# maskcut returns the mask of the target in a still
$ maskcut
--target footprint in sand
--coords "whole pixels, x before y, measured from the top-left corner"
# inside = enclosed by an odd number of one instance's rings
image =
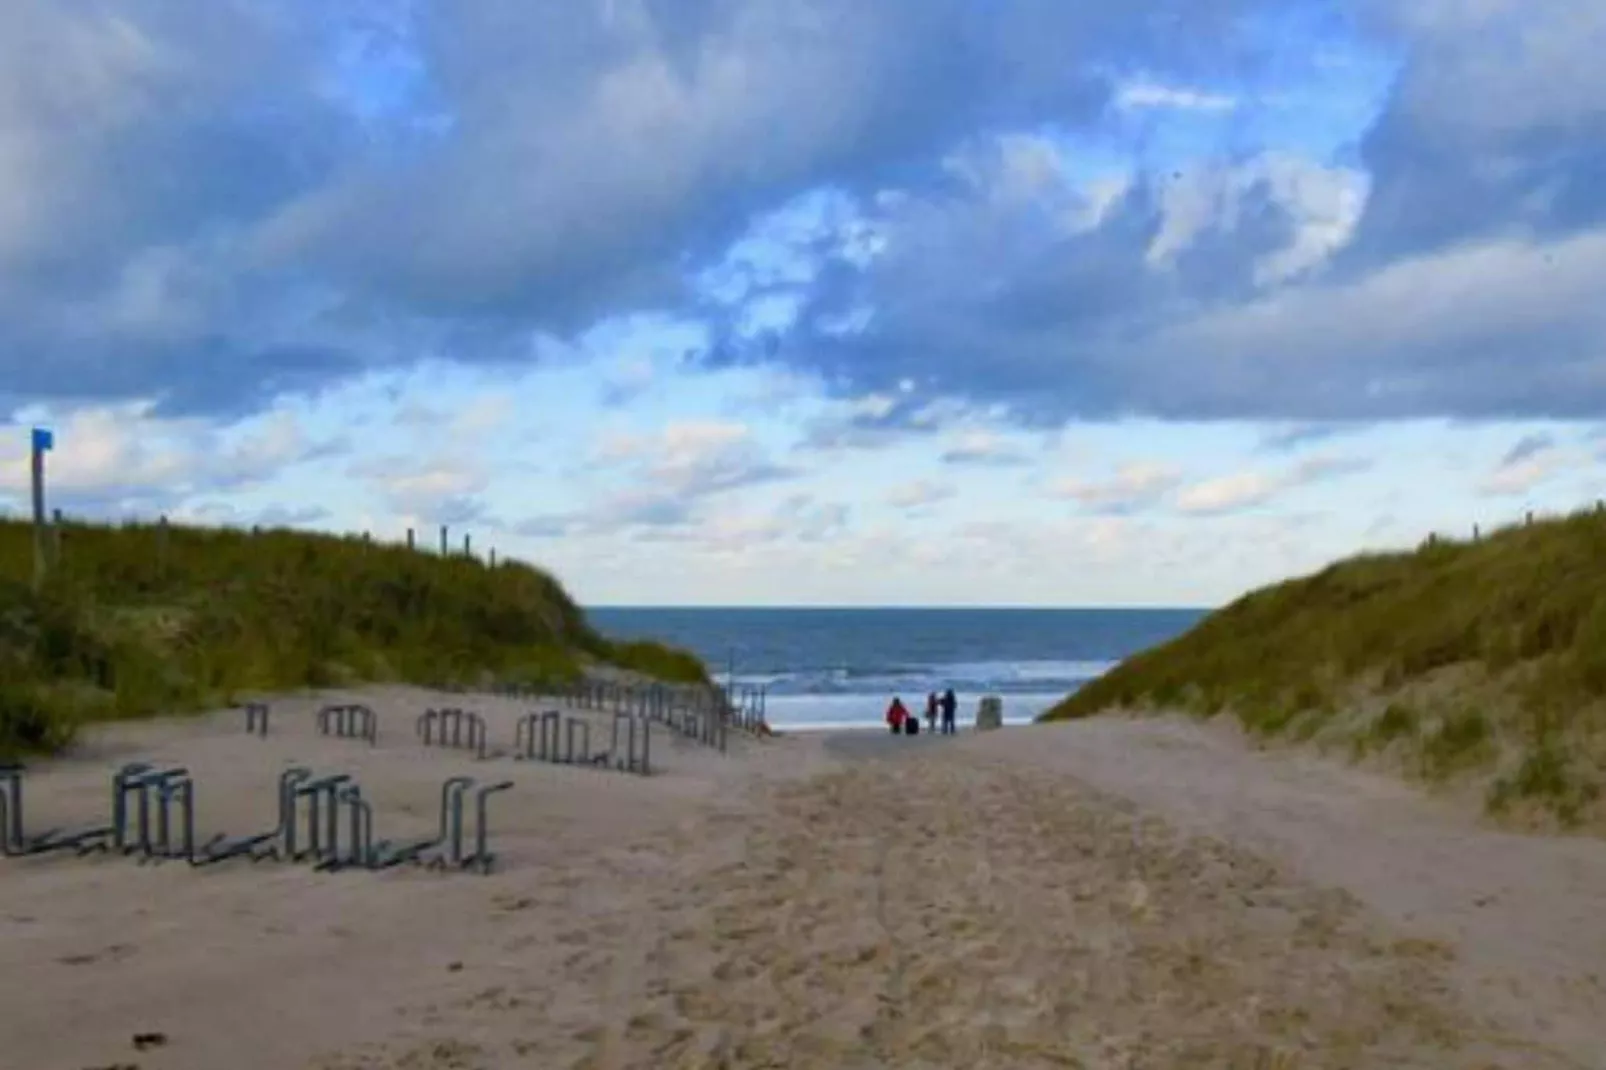
[[[57,958],[58,964],[76,966],[119,961],[128,957],[134,953],[134,947],[122,944],[113,944],[97,952],[68,955]]]

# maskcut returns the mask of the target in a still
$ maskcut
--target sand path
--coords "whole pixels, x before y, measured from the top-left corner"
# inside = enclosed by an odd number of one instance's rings
[[[487,878],[416,873],[319,875],[291,867],[203,871],[109,859],[0,862],[0,1063],[39,1070],[257,1068],[468,1070],[509,1067],[639,1068],[1072,1067],[1119,1068],[1589,1067],[1596,1050],[1537,1047],[1552,1031],[1487,1013],[1510,1008],[1462,985],[1464,937],[1371,902],[1349,872],[1325,871],[1258,826],[1253,792],[1285,791],[1283,828],[1331,835],[1334,849],[1372,850],[1339,834],[1338,788],[1316,786],[1328,808],[1300,811],[1298,782],[1259,758],[1212,754],[1202,736],[1159,724],[1114,723],[945,739],[794,739],[740,746],[726,759],[692,747],[664,747],[665,775],[649,779],[495,762],[518,786],[497,810],[504,870]],[[350,762],[398,829],[426,814],[431,786],[458,762],[399,737],[368,750],[296,730],[315,704],[306,700],[268,740],[247,740],[227,718],[109,731],[82,755],[37,775],[40,817],[66,814],[102,781],[106,764],[136,751],[188,763],[232,829],[287,760]],[[430,696],[399,690],[365,695],[387,723],[405,723]],[[479,696],[470,700],[505,728],[517,707]],[[133,1034],[160,1031],[167,1043],[135,1052]]]
[[[1299,876],[1321,886],[1345,889],[1384,920],[1454,951],[1453,974],[1468,1000],[1496,1015],[1502,1023],[1572,1054],[1583,1065],[1606,1067],[1606,843],[1594,838],[1513,834],[1478,826],[1462,808],[1428,798],[1410,785],[1294,750],[1258,751],[1230,733],[1174,718],[1134,719],[1113,718],[995,735],[975,742],[976,753],[1033,765],[1119,796],[1182,829],[1232,842],[1261,855],[1282,860]]]

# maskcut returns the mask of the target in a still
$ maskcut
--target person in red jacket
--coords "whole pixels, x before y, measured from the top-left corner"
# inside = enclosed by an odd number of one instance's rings
[[[908,716],[908,711],[901,701],[901,698],[895,696],[886,713],[886,721],[892,733],[896,735],[902,733],[904,729],[904,723]]]

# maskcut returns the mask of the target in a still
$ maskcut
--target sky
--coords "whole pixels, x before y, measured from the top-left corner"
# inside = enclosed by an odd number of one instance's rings
[[[0,506],[27,513],[29,429],[50,427],[49,502],[73,517],[279,526],[419,541],[531,561],[553,570],[584,604],[1210,606],[1339,557],[1571,510],[1606,496],[1606,7],[1597,0],[360,0],[7,0],[0,21]]]

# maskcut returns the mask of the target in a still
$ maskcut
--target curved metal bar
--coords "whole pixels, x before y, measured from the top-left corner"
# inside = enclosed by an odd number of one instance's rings
[[[477,791],[475,800],[476,812],[475,851],[469,858],[460,860],[461,866],[477,866],[482,873],[489,873],[494,863],[494,856],[488,851],[488,799],[490,795],[510,789],[514,786],[512,781],[504,781],[484,786]]]

